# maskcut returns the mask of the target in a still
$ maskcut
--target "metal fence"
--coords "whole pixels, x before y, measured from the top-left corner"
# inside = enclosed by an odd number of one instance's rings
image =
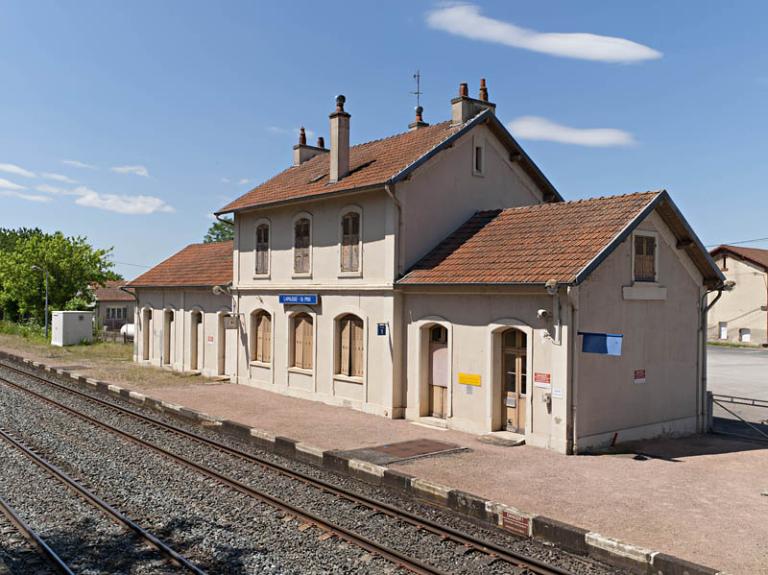
[[[768,400],[709,393],[710,402],[711,430],[716,433],[768,442]]]

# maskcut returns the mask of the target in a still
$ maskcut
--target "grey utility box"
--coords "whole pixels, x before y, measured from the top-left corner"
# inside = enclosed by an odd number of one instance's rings
[[[94,312],[86,311],[54,311],[52,314],[52,337],[51,344],[55,346],[65,346],[79,344],[83,342],[92,342],[93,338],[93,324]]]

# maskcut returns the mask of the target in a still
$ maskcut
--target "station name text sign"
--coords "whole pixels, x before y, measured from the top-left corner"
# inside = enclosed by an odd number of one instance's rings
[[[291,305],[291,304],[308,305],[317,305],[319,298],[317,294],[279,294],[279,303]]]

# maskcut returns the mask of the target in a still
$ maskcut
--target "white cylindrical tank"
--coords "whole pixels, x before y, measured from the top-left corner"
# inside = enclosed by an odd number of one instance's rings
[[[86,342],[90,343],[93,339],[93,323],[94,313],[89,311],[52,311],[52,336],[51,345],[60,346],[74,345]]]

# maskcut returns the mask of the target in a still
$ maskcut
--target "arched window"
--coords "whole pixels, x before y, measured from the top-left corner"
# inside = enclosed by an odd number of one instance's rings
[[[341,272],[359,272],[360,260],[360,214],[357,212],[348,212],[342,217],[341,224]]]
[[[252,321],[251,328],[251,360],[266,364],[271,363],[271,351],[272,343],[271,338],[272,328],[271,323],[272,319],[270,314],[263,310],[259,310],[251,314]]]
[[[269,272],[269,263],[270,233],[269,224],[263,223],[257,226],[256,231],[255,262],[255,274],[260,275],[267,275]]]
[[[363,320],[356,316],[350,314],[344,316],[338,320],[338,330],[339,344],[337,348],[337,373],[347,376],[354,377],[362,377],[364,364],[364,324]]]
[[[313,319],[309,314],[303,313],[292,316],[293,355],[291,366],[303,369],[312,369],[313,365]]]
[[[310,249],[311,223],[309,218],[303,217],[295,221],[294,228],[294,273],[310,273]]]

